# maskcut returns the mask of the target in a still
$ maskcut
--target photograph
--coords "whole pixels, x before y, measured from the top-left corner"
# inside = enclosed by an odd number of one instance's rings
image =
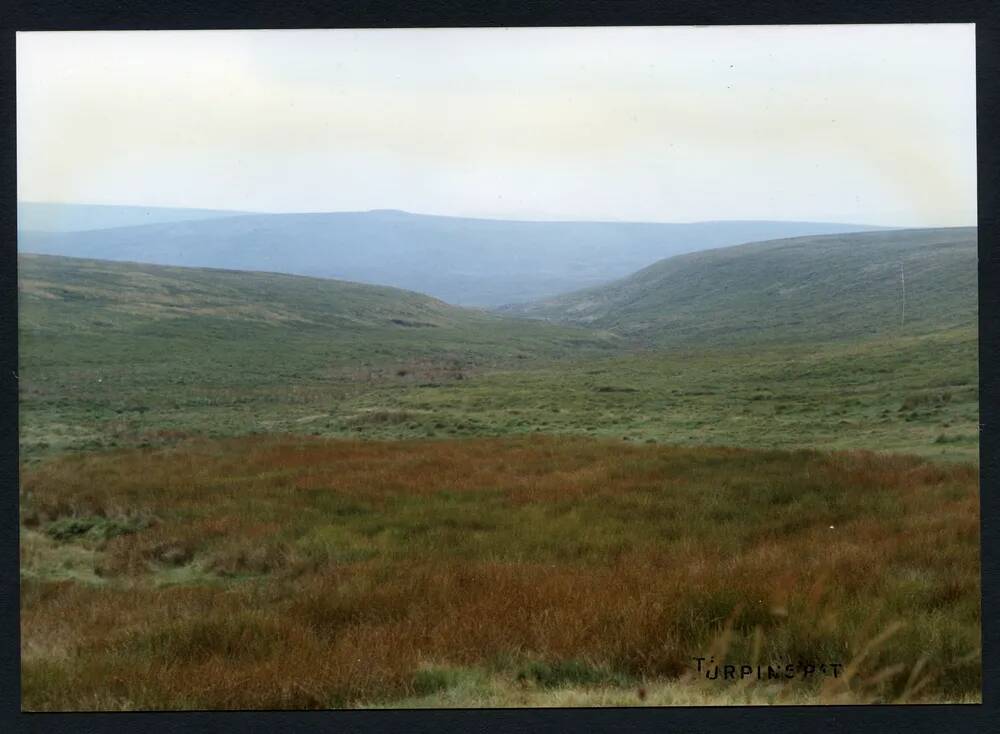
[[[980,529],[980,419],[976,31],[975,23],[17,31],[16,38],[17,517],[20,701],[22,712],[581,708],[979,704],[983,701]]]

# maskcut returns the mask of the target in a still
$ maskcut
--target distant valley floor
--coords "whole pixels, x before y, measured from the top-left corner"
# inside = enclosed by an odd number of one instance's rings
[[[221,436],[257,433],[287,433],[360,438],[428,438],[550,434],[568,434],[677,445],[848,448],[903,452],[950,460],[978,459],[978,379],[976,331],[970,329],[916,337],[753,350],[672,351],[574,360],[520,361],[479,365],[450,360],[387,358],[380,364],[335,366],[304,352],[272,351],[268,345],[244,358],[239,376],[217,372],[179,347],[162,363],[39,365],[24,370],[21,377],[22,458],[31,461],[60,452],[160,445],[191,435]]]

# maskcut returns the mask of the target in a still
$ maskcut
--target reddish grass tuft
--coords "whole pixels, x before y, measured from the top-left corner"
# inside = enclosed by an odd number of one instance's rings
[[[85,537],[53,545],[52,553],[79,546],[93,549],[102,583],[58,580],[43,566],[27,568],[21,585],[24,707],[34,710],[126,708],[307,708],[387,703],[418,694],[427,663],[485,670],[524,682],[524,665],[548,665],[577,681],[604,680],[592,670],[641,692],[658,680],[689,680],[693,657],[706,654],[724,632],[732,660],[848,662],[865,652],[844,688],[833,691],[814,683],[792,684],[842,700],[863,690],[867,700],[945,700],[979,693],[978,490],[976,468],[866,452],[767,451],[679,448],[551,438],[366,443],[285,437],[189,441],[182,447],[68,457],[24,471],[24,509],[41,531],[56,518],[77,515],[155,517],[143,530],[99,541]],[[897,622],[893,635],[869,650],[868,644]]]

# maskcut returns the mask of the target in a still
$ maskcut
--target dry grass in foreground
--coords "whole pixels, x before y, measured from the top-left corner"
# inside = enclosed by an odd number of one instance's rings
[[[553,438],[391,442],[349,442],[284,436],[213,441],[194,438],[171,448],[70,456],[24,470],[22,489],[22,705],[27,710],[299,708],[357,706],[605,705],[979,700],[980,624],[977,469],[970,465],[939,465],[911,457],[870,453],[681,448]],[[841,663],[844,675],[780,681],[706,680],[692,671],[694,657],[711,655],[717,662],[757,665]]]

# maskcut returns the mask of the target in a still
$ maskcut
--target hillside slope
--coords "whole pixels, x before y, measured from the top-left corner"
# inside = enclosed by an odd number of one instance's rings
[[[901,230],[783,239],[684,255],[663,260],[617,282],[534,303],[501,308],[504,313],[605,329],[651,344],[752,344],[923,333],[977,325],[977,235],[975,227],[917,230]]]
[[[292,276],[136,265],[41,256],[20,256],[20,456],[30,462],[58,452],[170,444],[192,434],[231,436],[260,432],[389,439],[554,433],[698,445],[858,447],[974,459],[978,442],[977,324],[922,335],[889,333],[877,339],[775,343],[758,337],[723,349],[706,337],[676,348],[633,350],[634,341],[589,328],[510,318],[454,307],[413,292]],[[827,302],[818,313],[832,312],[839,304]]]
[[[328,362],[344,363],[356,358],[375,361],[392,354],[462,355],[471,360],[501,359],[527,350],[542,357],[591,347],[602,352],[611,341],[605,336],[574,327],[567,328],[538,323],[526,327],[523,321],[450,305],[429,296],[393,288],[290,275],[133,264],[38,255],[20,255],[19,260],[20,330],[29,347],[21,358],[46,360],[52,357],[30,348],[47,340],[59,340],[59,352],[66,352],[66,344],[79,343],[97,354],[120,342],[144,362],[144,353],[135,340],[149,340],[148,349],[172,353],[191,345],[256,352],[295,345],[325,354]],[[273,356],[280,360],[296,360],[296,356],[285,348]]]
[[[104,447],[145,440],[143,430],[182,429],[235,435],[256,430],[303,430],[299,420],[312,414],[341,411],[339,406],[370,384],[388,380],[395,385],[426,385],[428,389],[465,380],[483,370],[613,354],[617,339],[582,328],[531,323],[449,305],[424,295],[397,289],[287,275],[179,268],[42,256],[19,256],[19,386],[22,450]]]
[[[658,224],[591,222],[531,222],[470,219],[409,214],[405,212],[380,210],[368,212],[309,214],[260,214],[78,232],[40,232],[21,226],[18,251],[24,252],[183,266],[278,272],[333,278],[411,289],[458,305],[491,306],[535,299],[603,283],[625,276],[660,259],[675,254],[772,238],[872,229],[857,225],[802,222],[708,222],[685,224]]]

